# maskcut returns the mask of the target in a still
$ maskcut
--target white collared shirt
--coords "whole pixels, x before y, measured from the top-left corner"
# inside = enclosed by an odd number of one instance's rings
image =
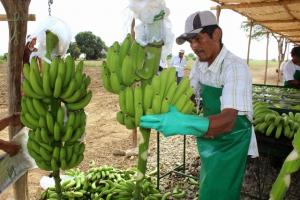
[[[178,77],[183,77],[184,75],[184,68],[186,65],[186,59],[185,61],[184,56],[181,60],[179,56],[175,56],[172,60],[171,63],[171,67],[175,67],[177,74],[178,72]]]
[[[221,110],[226,108],[230,108],[238,110],[238,115],[247,115],[250,120],[252,121],[253,112],[252,107],[252,77],[248,67],[246,63],[240,58],[236,56],[223,47],[219,54],[211,65],[209,67],[207,62],[201,62],[197,59],[191,71],[190,76],[191,85],[194,89],[195,93],[199,95],[199,92],[201,84],[209,85],[213,87],[222,88],[222,95],[220,98],[221,106]]]
[[[249,69],[246,63],[240,58],[236,56],[229,51],[223,46],[219,54],[211,65],[209,67],[207,62],[201,62],[197,59],[191,70],[190,77],[191,86],[193,87],[195,94],[199,96],[199,92],[201,88],[201,84],[209,85],[213,87],[222,88],[222,95],[220,98],[221,106],[221,110],[226,108],[230,108],[238,110],[238,115],[247,115],[248,119],[252,121],[253,112],[252,103],[252,77]],[[252,126],[252,132],[251,139],[248,152],[248,155],[252,155],[254,157],[258,157],[258,151],[256,139],[254,132],[254,128]]]
[[[299,66],[295,64],[290,60],[291,61],[286,62],[283,64],[282,65],[282,70],[281,68],[283,75],[283,81],[287,81],[294,80],[294,75],[296,71],[296,70],[300,70],[300,66]]]

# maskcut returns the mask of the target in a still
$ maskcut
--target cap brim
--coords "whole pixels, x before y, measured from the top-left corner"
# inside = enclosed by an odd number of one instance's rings
[[[193,31],[189,33],[185,33],[176,38],[176,43],[179,45],[183,44],[183,43],[189,39],[190,39],[198,35],[198,34],[202,29],[199,30],[198,28],[196,31]]]

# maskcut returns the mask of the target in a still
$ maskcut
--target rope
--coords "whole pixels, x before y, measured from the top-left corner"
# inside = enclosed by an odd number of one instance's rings
[[[22,19],[21,18],[18,12],[17,11],[14,15],[13,20],[9,20],[7,21],[12,21],[14,22],[13,27],[14,27],[14,31],[12,36],[10,40],[10,42],[14,41],[13,42],[14,45],[18,45],[19,42],[17,38],[18,33],[17,30],[17,22],[20,21],[26,21]]]

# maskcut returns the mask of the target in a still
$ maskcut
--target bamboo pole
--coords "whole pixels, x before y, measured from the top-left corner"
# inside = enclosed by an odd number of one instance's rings
[[[219,20],[221,12],[221,6],[218,5],[216,9],[216,15],[218,24],[219,24]]]
[[[251,21],[250,30],[248,43],[247,58],[247,63],[249,67],[249,61],[250,51],[251,39],[252,35],[253,21]]]
[[[265,72],[264,79],[264,83],[266,86],[267,77],[268,63],[268,56],[269,42],[269,31],[267,34],[267,38],[266,53],[266,59]]]

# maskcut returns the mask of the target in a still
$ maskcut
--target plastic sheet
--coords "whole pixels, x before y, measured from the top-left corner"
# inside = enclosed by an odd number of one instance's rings
[[[48,30],[52,32],[58,36],[59,40],[59,42],[56,49],[53,51],[51,56],[64,56],[66,53],[69,47],[71,41],[71,37],[72,37],[71,31],[67,24],[62,20],[58,18],[51,16],[49,16],[43,21],[39,24],[35,31],[31,34],[30,38],[36,37],[37,39],[38,47],[38,51],[31,54],[30,61],[32,57],[37,56],[49,63],[51,63],[52,62],[45,57],[46,49],[46,31]]]
[[[25,126],[24,128],[19,131],[19,133],[11,140],[13,141],[21,146],[21,149],[18,154],[12,157],[11,158],[8,154],[4,154],[4,155],[0,157],[0,194],[8,187],[16,181],[29,170],[37,167],[35,162],[29,155],[27,149],[28,134],[28,130]]]
[[[135,33],[136,41],[140,44],[144,46],[150,43],[158,42],[163,41],[164,45],[162,49],[161,59],[165,60],[167,56],[171,53],[174,39],[174,35],[172,32],[172,26],[170,21],[168,18],[170,12],[166,5],[164,0],[129,0],[129,9],[133,12],[133,16],[136,20]]]

